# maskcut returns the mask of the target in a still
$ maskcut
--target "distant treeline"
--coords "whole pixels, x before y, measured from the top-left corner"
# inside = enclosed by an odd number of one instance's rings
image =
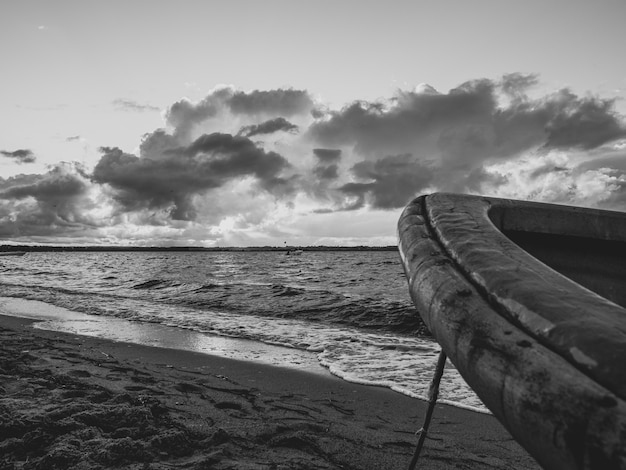
[[[298,249],[311,252],[330,251],[397,251],[397,246],[383,246],[379,247],[363,246],[310,246],[304,247],[300,246],[280,247],[265,246],[261,247],[184,247],[174,246],[166,247],[150,246],[146,247],[140,246],[57,246],[39,245],[35,246],[23,245],[0,245],[0,251],[50,252],[270,252],[274,251],[279,252],[283,252]]]

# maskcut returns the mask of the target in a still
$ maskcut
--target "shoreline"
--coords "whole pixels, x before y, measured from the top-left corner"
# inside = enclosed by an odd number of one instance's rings
[[[71,310],[42,301],[0,296],[0,316],[4,315],[33,320],[35,328],[44,330],[103,339],[119,342],[184,351],[198,352],[232,359],[255,362],[262,364],[273,365],[289,364],[288,367],[322,375],[331,374],[329,370],[321,365],[314,353],[294,348],[247,339],[203,333],[190,329],[150,322],[141,322],[105,315],[91,315]]]
[[[309,469],[343,468],[356,469],[407,468],[418,440],[413,433],[421,427],[427,403],[384,388],[351,383],[331,375],[327,376],[200,353],[138,345],[33,328],[34,320],[0,315],[0,411],[2,418],[0,453],[6,465],[13,464],[13,468],[140,469],[190,468]],[[420,459],[420,468],[434,469],[459,468],[539,469],[530,456],[515,442],[494,417],[442,404],[437,405],[429,434]]]
[[[320,356],[324,349],[307,350],[281,343],[274,343],[251,338],[242,338],[202,332],[194,329],[152,322],[144,322],[104,315],[90,315],[38,300],[30,300],[17,297],[0,297],[0,314],[36,320],[35,328],[107,339],[114,341],[205,353],[233,359],[290,368],[323,375],[331,375],[352,383],[370,386],[385,387],[412,398],[416,398],[424,401],[428,400],[428,384],[432,376],[428,371],[428,361],[432,361],[432,369],[437,356],[424,360],[417,357],[410,359],[404,358],[405,366],[420,374],[420,380],[423,384],[420,394],[409,386],[387,381],[383,378],[372,376],[365,379],[359,373],[353,374],[349,364],[342,368]],[[445,400],[445,390],[457,388],[461,377],[454,371],[444,375],[438,402],[477,412],[491,414],[483,405],[468,404],[461,400]],[[378,367],[384,367],[385,363],[379,359]]]

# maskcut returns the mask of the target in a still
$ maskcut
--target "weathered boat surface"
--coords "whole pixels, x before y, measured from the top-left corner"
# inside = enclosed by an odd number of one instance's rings
[[[399,248],[412,299],[419,313],[462,376],[520,444],[546,469],[626,469],[626,269],[626,213],[481,197],[440,193],[419,197],[406,207],[398,223]]]
[[[22,256],[26,254],[26,252],[22,251],[0,251],[0,256]]]

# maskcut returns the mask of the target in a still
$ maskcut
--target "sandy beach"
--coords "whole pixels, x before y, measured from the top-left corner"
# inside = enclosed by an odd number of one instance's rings
[[[0,469],[255,469],[408,469],[417,440],[414,432],[421,427],[427,404],[383,388],[352,384],[334,377],[226,359],[204,354],[136,345],[35,329],[31,320],[0,316]],[[492,416],[438,404],[418,469],[535,469],[540,468]]]

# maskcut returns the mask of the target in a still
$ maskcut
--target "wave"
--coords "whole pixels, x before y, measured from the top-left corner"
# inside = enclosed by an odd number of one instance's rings
[[[378,254],[373,256],[314,254],[296,262],[271,254],[180,255],[110,254],[105,253],[94,255],[39,255],[30,259],[21,271],[0,271],[0,291],[4,296],[38,300],[86,314],[120,318],[209,334],[247,339],[314,352],[320,362],[344,379],[405,389],[402,393],[422,395],[430,379],[430,364],[436,362],[436,346],[429,336],[406,291],[406,283],[398,263],[387,255]],[[449,399],[472,403],[463,397],[464,389],[452,384]]]
[[[272,293],[275,297],[290,297],[304,295],[307,291],[304,289],[292,287],[278,284],[278,285],[271,285]]]
[[[151,280],[145,281],[140,283],[133,286],[131,287],[134,289],[150,289],[158,286],[162,286],[167,282],[162,280],[157,279],[153,279]]]
[[[295,287],[287,284],[215,283],[200,284],[179,282],[156,278],[132,282],[127,286],[119,285],[105,289],[100,289],[13,285],[3,283],[6,296],[17,296],[59,304],[72,309],[72,303],[78,303],[81,310],[86,313],[99,314],[103,311],[110,312],[111,308],[104,307],[116,299],[115,303],[123,303],[124,299],[140,300],[155,306],[160,305],[178,306],[208,312],[213,311],[228,312],[259,317],[299,319],[316,323],[347,326],[368,330],[384,331],[411,336],[430,337],[428,330],[410,302],[347,296],[326,290]],[[85,301],[77,301],[76,296],[85,296]],[[66,295],[72,299],[63,300]]]

